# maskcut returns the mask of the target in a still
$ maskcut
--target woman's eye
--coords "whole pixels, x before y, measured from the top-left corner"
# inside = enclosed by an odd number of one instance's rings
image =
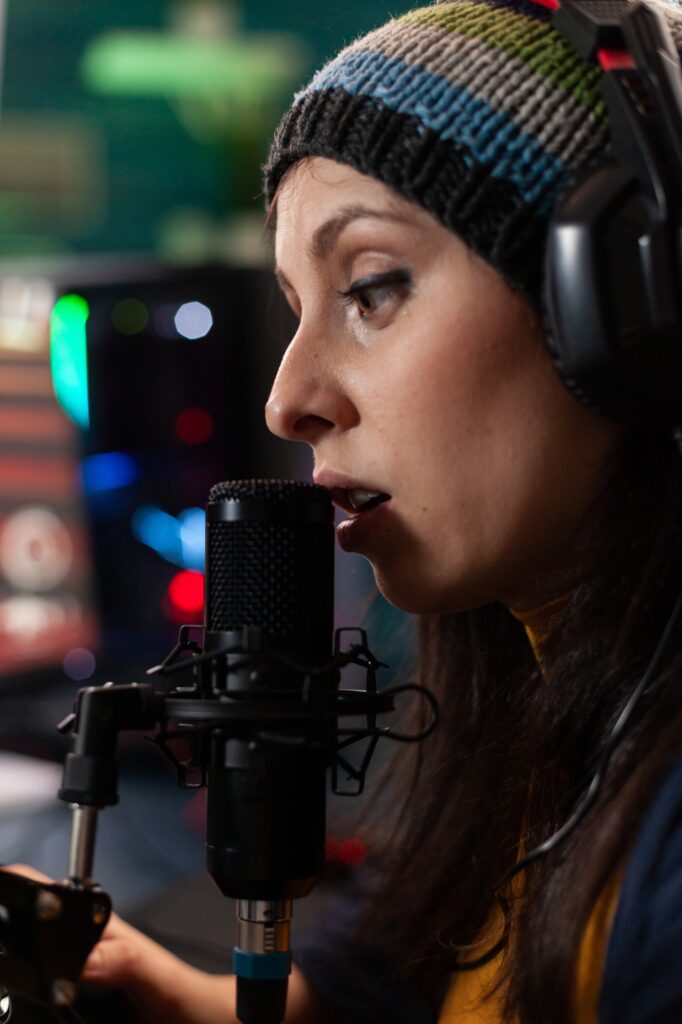
[[[367,287],[355,290],[353,294],[359,312],[362,317],[373,313],[395,294],[395,287],[391,285],[382,285],[384,286]]]
[[[408,270],[399,270],[360,279],[353,283],[347,291],[340,293],[345,303],[350,306],[355,307],[360,318],[364,319],[372,316],[394,301],[402,298],[411,282],[411,276]]]

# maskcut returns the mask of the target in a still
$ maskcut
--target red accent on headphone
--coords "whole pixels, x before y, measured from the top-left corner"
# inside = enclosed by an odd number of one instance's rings
[[[601,67],[604,71],[608,71],[628,69],[633,69],[636,67],[634,59],[631,53],[625,50],[608,49],[601,49],[597,51],[597,58]]]
[[[612,49],[601,49],[597,51],[597,59],[602,69],[606,72],[616,70],[633,69],[636,67],[634,59],[628,51]],[[536,5],[555,11],[559,9],[560,5],[559,0],[532,0]]]

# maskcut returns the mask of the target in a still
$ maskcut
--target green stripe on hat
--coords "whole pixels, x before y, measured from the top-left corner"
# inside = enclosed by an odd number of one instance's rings
[[[529,69],[548,78],[558,87],[570,92],[581,102],[605,115],[605,108],[597,91],[602,77],[601,69],[583,61],[553,29],[550,24],[540,21],[514,10],[500,8],[469,0],[417,9],[396,20],[394,25],[414,23],[457,32],[463,36],[479,38],[491,47],[523,60]]]

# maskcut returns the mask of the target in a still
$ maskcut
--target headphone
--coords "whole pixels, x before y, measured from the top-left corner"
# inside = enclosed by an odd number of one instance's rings
[[[561,0],[533,0],[554,10],[553,25],[580,56],[598,63],[605,72],[601,91],[611,119],[610,157],[585,169],[562,198],[550,222],[545,264],[544,307],[549,350],[563,383],[586,405],[644,431],[682,436],[682,68],[668,25],[656,11],[637,0]]]
[[[544,284],[544,314],[549,350],[564,384],[586,405],[639,429],[674,436],[682,454],[682,68],[669,29],[657,13],[637,0],[561,0],[532,0],[554,11],[553,25],[582,58],[596,60],[605,72],[602,90],[612,124],[610,157],[583,170],[560,201],[549,225]],[[510,905],[503,892],[511,880],[533,863],[555,850],[586,816],[598,796],[612,756],[668,648],[682,614],[682,591],[678,596],[649,664],[619,715],[599,755],[595,773],[565,822],[549,837],[518,860],[499,880],[494,892],[506,923],[501,938],[479,957],[455,964],[457,972],[475,970],[494,959],[509,942]]]

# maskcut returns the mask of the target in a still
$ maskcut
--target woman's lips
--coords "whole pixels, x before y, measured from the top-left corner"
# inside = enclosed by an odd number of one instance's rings
[[[349,552],[360,550],[372,533],[385,526],[390,519],[392,502],[390,496],[386,495],[382,501],[372,505],[365,510],[354,510],[347,519],[338,524],[336,531],[339,546],[345,551]]]
[[[370,490],[363,488],[332,488],[330,492],[333,504],[346,512],[349,516],[354,517],[365,514],[372,509],[385,502],[390,500],[390,495],[383,493],[379,493],[360,506],[353,504],[350,495],[350,491],[359,490]]]
[[[314,476],[314,482],[323,486],[329,491],[333,504],[347,514],[348,518],[338,524],[336,533],[339,545],[344,551],[353,551],[359,549],[373,529],[389,519],[392,502],[392,496],[386,492],[356,481],[347,476],[328,471],[322,471]],[[354,491],[357,503],[358,492],[374,495],[361,505],[354,504],[350,497]]]

